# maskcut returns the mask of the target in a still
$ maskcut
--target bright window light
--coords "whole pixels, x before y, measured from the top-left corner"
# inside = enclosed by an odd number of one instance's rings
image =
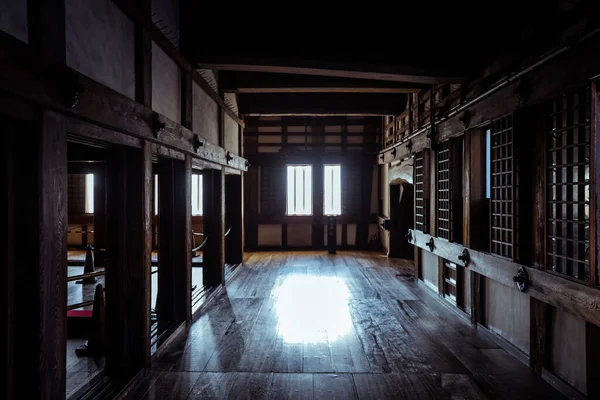
[[[158,215],[158,174],[154,174],[154,214],[157,215]]]
[[[86,174],[85,177],[85,213],[94,214],[94,174]]]
[[[324,215],[341,215],[341,165],[324,165]]]
[[[192,187],[191,191],[192,195],[192,215],[196,216],[200,216],[203,214],[202,191],[203,180],[202,179],[202,175],[194,174],[192,176]]]
[[[287,166],[287,215],[312,215],[312,166],[301,165],[295,166]]]

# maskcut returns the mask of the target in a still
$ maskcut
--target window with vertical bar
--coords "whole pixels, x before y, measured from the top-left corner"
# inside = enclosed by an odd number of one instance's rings
[[[490,188],[491,202],[491,221],[490,250],[494,254],[511,259],[516,258],[515,247],[515,233],[517,226],[515,212],[515,168],[513,138],[513,117],[510,115],[492,122],[491,127],[491,148],[490,152],[491,180]]]
[[[341,215],[341,165],[324,165],[324,215]]]
[[[312,166],[306,165],[298,165],[294,166],[288,165],[287,168],[287,215],[312,215]]]
[[[590,280],[589,247],[589,205],[590,141],[590,89],[586,88],[577,92],[565,94],[554,100],[548,122],[549,130],[546,142],[547,178],[546,237],[546,265],[548,269],[578,280],[586,281]]]
[[[450,158],[449,142],[448,141],[439,144],[436,154],[437,174],[437,221],[436,225],[438,237],[450,240],[451,236],[451,199]]]
[[[422,151],[415,153],[414,166],[414,174],[415,196],[415,229],[423,232],[427,232],[427,215],[426,211],[427,207],[425,203],[424,182],[424,156]]]
[[[199,174],[192,174],[191,191],[192,201],[191,199],[192,207],[192,216],[199,216],[203,215],[203,176]]]

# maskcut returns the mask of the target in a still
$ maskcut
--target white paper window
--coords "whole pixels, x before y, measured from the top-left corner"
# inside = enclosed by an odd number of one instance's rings
[[[302,165],[289,165],[287,168],[287,215],[312,215],[312,166]]]
[[[341,215],[341,165],[324,165],[324,215]]]
[[[192,176],[192,187],[191,191],[192,199],[192,215],[196,216],[200,216],[203,214],[203,210],[202,193],[203,195],[202,186],[203,184],[202,175],[194,174]]]
[[[94,214],[94,174],[86,174],[85,177],[85,213]]]

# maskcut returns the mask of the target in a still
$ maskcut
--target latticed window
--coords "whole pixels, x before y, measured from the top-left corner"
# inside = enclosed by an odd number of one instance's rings
[[[575,279],[586,281],[590,279],[589,240],[590,126],[590,90],[587,88],[577,92],[565,94],[554,100],[548,123],[549,129],[546,141],[547,152],[546,157],[547,162],[546,253],[546,265],[548,269]]]
[[[436,154],[437,174],[437,221],[436,225],[438,237],[450,240],[451,238],[451,191],[450,166],[450,150],[449,143],[447,140],[446,142],[439,144]]]
[[[516,258],[516,232],[517,228],[516,213],[516,173],[513,140],[513,119],[512,115],[492,122],[491,127],[491,241],[490,250],[494,254],[511,259]]]
[[[425,159],[423,151],[421,151],[415,154],[414,163],[414,174],[415,196],[415,229],[419,230],[423,232],[428,232],[428,212],[427,214],[428,206],[428,196],[425,195],[425,191],[429,188],[426,187],[425,170]]]

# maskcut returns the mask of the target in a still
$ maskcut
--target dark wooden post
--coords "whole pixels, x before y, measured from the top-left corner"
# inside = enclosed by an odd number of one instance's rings
[[[588,398],[600,398],[600,327],[597,326],[589,322],[586,322],[586,330],[585,334],[586,338],[586,373],[587,395]]]
[[[356,245],[360,248],[364,249],[368,248],[369,238],[370,211],[371,207],[370,202],[371,202],[372,180],[372,172],[373,162],[370,158],[366,157],[362,160],[361,167],[361,181],[360,185],[361,189],[360,201],[361,219],[357,225],[356,238]],[[356,179],[355,177],[345,176],[342,170],[342,179]]]
[[[245,241],[245,249],[256,249],[258,246],[258,226],[257,219],[259,207],[260,175],[260,167],[258,166],[253,167],[251,166],[245,176],[243,181],[244,185],[244,211],[245,223],[244,227]]]
[[[224,275],[224,211],[225,207],[224,202],[224,172],[221,170],[205,170],[203,177],[203,182],[204,234],[207,242],[204,248],[203,261],[203,281],[205,286],[216,286],[225,282]]]
[[[463,137],[458,137],[460,138],[451,139],[449,145],[450,149],[450,177],[451,181],[450,185],[451,189],[451,222],[450,220],[451,228],[451,240],[455,242],[462,243],[463,241],[463,192],[462,188],[464,168],[463,155]]]
[[[226,187],[225,191],[226,199],[226,212],[228,225],[225,229],[232,228],[225,240],[226,244],[225,248],[226,252],[225,257],[225,261],[230,264],[238,264],[243,262],[243,237],[242,186],[242,175],[226,175],[225,180]]]
[[[8,171],[13,176],[8,180],[11,185],[6,191],[9,195],[9,215],[18,216],[18,221],[13,220],[9,227],[9,244],[13,256],[8,259],[9,316],[8,327],[8,398],[38,398],[55,399],[66,398],[66,312],[67,296],[66,292],[67,238],[67,152],[64,116],[44,111],[39,121],[30,126],[20,123],[14,126],[14,134],[6,136],[5,146],[10,157],[7,161]],[[27,377],[27,384],[23,385],[23,377]]]
[[[107,345],[106,370],[112,376],[119,379],[129,379],[142,368],[149,365],[150,353],[150,265],[151,257],[150,220],[152,180],[151,169],[151,150],[149,142],[144,142],[142,149],[120,147],[113,150],[108,166],[107,181],[107,213],[109,237],[108,244],[108,265],[106,269],[106,309]]]
[[[312,189],[313,195],[313,213],[312,236],[312,246],[316,249],[321,249],[325,247],[324,238],[324,228],[325,224],[324,217],[324,167],[320,157],[315,157],[312,170],[313,185]],[[319,140],[324,141],[323,137],[320,135]],[[345,178],[342,170],[342,179]],[[287,173],[283,175],[287,178]]]
[[[174,295],[173,301],[174,307],[174,316],[176,321],[186,321],[189,325],[191,322],[191,292],[192,256],[191,251],[192,247],[191,242],[191,215],[192,211],[191,198],[192,159],[188,154],[183,162],[179,161],[175,162],[174,167],[175,176],[173,189],[174,193],[174,208],[173,217],[174,221],[173,225],[174,231],[172,236],[174,240],[173,247]]]
[[[166,326],[175,322],[191,320],[191,157],[185,161],[167,159],[159,161],[159,262],[157,312],[159,324]]]
[[[94,249],[94,263],[96,267],[105,266],[107,241],[106,224],[107,224],[106,217],[106,165],[104,163],[94,170]]]

